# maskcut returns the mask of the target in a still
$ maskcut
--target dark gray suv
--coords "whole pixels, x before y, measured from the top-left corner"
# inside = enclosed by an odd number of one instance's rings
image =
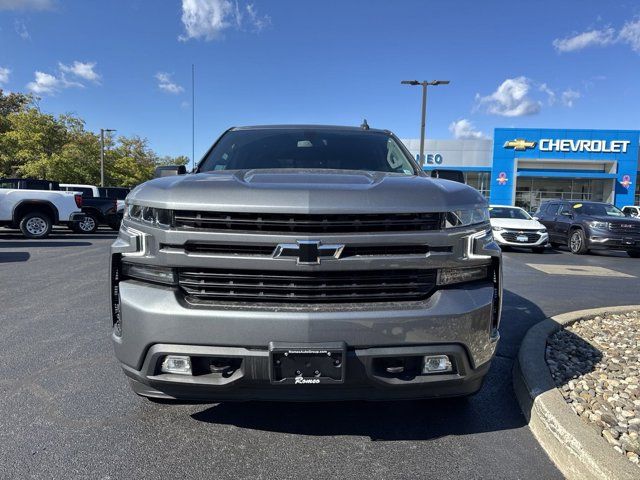
[[[534,217],[547,227],[550,242],[552,246],[567,245],[573,254],[584,254],[592,250],[625,250],[630,257],[636,258],[640,257],[640,219],[627,216],[618,208],[608,203],[585,201],[566,201],[559,200],[543,202]]]
[[[390,131],[344,127],[304,126],[232,127],[217,140],[192,174],[155,179],[135,188],[129,195],[120,233],[111,250],[112,338],[117,358],[136,393],[153,399],[226,400],[287,400],[402,399],[473,394],[480,388],[497,345],[502,294],[500,250],[493,240],[486,201],[476,190],[457,182],[428,178],[403,145]]]

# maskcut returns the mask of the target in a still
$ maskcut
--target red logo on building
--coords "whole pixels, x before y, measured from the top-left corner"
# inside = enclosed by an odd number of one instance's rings
[[[508,181],[508,179],[506,175],[506,172],[500,172],[498,178],[496,179],[499,184],[501,185],[505,185]]]
[[[632,184],[630,175],[624,175],[621,182],[620,182],[623,187],[627,189],[628,189],[631,184]]]

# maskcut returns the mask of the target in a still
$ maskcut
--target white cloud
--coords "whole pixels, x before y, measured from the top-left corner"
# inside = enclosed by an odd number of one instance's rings
[[[543,83],[538,86],[539,90],[547,95],[549,105],[554,105],[556,100],[556,95],[554,91],[545,83]]]
[[[34,81],[27,84],[27,89],[36,94],[53,94],[60,90],[64,85],[61,79],[53,75],[40,71],[36,71]]]
[[[484,107],[488,113],[509,117],[516,117],[537,114],[541,108],[541,102],[533,99],[529,95],[531,88],[531,80],[523,76],[507,79],[492,94],[485,96],[476,93],[476,100],[478,107]]]
[[[97,83],[101,78],[99,74],[95,71],[96,62],[84,62],[74,61],[72,65],[66,65],[62,63],[58,64],[61,72],[71,74],[80,78]]]
[[[259,14],[253,4],[249,4],[241,8],[238,1],[226,0],[182,0],[182,15],[181,19],[185,29],[185,34],[178,36],[179,40],[184,41],[191,39],[203,39],[207,41],[220,38],[225,30],[232,28],[239,30],[247,23],[254,32],[259,32],[271,24],[270,16]]]
[[[620,31],[619,36],[619,40],[630,45],[630,46],[635,52],[640,53],[640,18],[635,20],[628,22],[624,25]]]
[[[577,51],[592,46],[605,46],[616,42],[615,31],[611,26],[600,30],[596,29],[560,39],[554,39],[553,44],[554,48],[560,53]]]
[[[184,88],[172,81],[170,74],[163,72],[159,72],[154,76],[158,81],[158,88],[168,93],[174,94],[178,94],[184,92]]]
[[[271,17],[267,15],[259,15],[256,10],[253,4],[247,4],[246,9],[249,19],[249,21],[253,28],[254,32],[260,32],[271,24]]]
[[[0,67],[0,85],[5,84],[9,82],[9,78],[11,71],[9,68],[4,67]]]
[[[0,10],[48,10],[53,8],[54,4],[53,0],[0,0]]]
[[[475,127],[472,122],[467,119],[461,119],[451,123],[449,126],[449,130],[456,139],[476,139],[487,138],[481,131],[475,129]]]
[[[563,104],[564,105],[571,108],[574,104],[574,101],[580,98],[581,96],[580,92],[577,91],[572,89],[568,89],[564,91],[563,91],[561,95],[561,99]]]
[[[179,39],[185,41],[194,38],[194,39],[203,38],[206,40],[211,40],[219,37],[223,31],[231,26],[234,20],[233,17],[237,17],[236,12],[230,0],[182,0],[182,22],[185,28],[185,34],[180,36]]]
[[[94,70],[96,63],[87,62],[86,63],[74,61],[72,65],[68,65],[61,63],[58,64],[58,72],[52,74],[40,71],[35,71],[34,76],[34,81],[28,83],[26,87],[31,92],[41,95],[52,95],[64,89],[71,88],[84,88],[85,85],[79,81],[69,79],[68,75],[97,83],[99,83],[100,76]]]
[[[22,20],[16,19],[14,23],[14,27],[16,32],[22,39],[27,40],[31,38],[29,33],[24,22]]]
[[[596,29],[576,34],[572,36],[560,39],[554,39],[553,44],[554,48],[560,53],[572,52],[581,50],[588,47],[595,46],[606,46],[616,44],[627,44],[635,52],[640,53],[640,17],[627,22],[617,31],[612,27],[608,27],[601,29]]]

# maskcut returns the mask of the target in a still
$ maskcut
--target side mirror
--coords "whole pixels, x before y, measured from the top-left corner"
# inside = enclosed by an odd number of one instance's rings
[[[182,175],[186,174],[186,167],[183,165],[174,165],[170,166],[162,166],[156,167],[154,178],[158,178],[177,175]]]
[[[533,218],[532,216],[533,220],[538,221],[541,219],[537,216],[533,216]]]

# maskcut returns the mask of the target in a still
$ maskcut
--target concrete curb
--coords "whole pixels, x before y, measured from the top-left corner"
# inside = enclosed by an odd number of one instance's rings
[[[640,310],[640,305],[601,308],[571,312],[549,318],[533,326],[527,333],[521,345],[513,370],[514,389],[521,408],[535,437],[566,478],[585,480],[597,479],[636,480],[640,477],[640,470],[612,448],[592,427],[581,420],[568,405],[556,387],[546,363],[545,354],[548,336],[578,320],[608,313],[622,313],[633,310]]]

